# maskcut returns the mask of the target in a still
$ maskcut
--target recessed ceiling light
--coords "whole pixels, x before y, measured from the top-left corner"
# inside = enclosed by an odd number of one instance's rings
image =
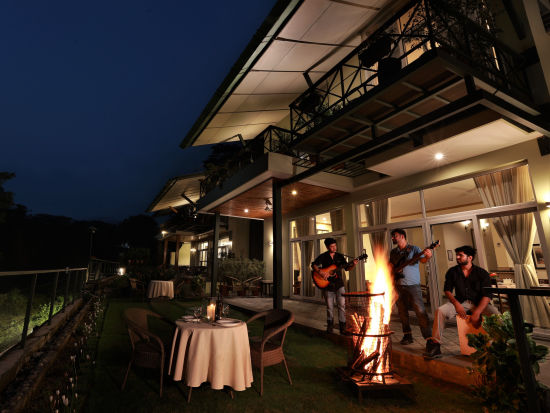
[[[440,160],[444,158],[444,155],[441,153],[436,153],[434,157],[435,157],[436,160]]]
[[[296,190],[292,190],[291,194],[295,196],[297,195],[297,191]]]
[[[248,213],[249,211],[248,207],[247,209],[246,207],[244,210],[245,213]]]

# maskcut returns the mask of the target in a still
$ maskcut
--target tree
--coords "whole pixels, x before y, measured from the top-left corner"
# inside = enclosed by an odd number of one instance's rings
[[[148,257],[154,257],[158,242],[156,238],[160,231],[157,223],[152,217],[143,214],[135,216],[131,216],[118,225],[118,240],[120,245],[125,245],[125,247],[132,251],[130,255],[135,259],[133,255],[138,254],[141,258],[139,260],[146,261]],[[148,250],[148,255],[144,250]]]
[[[0,223],[3,223],[5,219],[7,211],[13,204],[13,193],[4,190],[3,185],[5,182],[15,177],[15,173],[5,172],[0,172]]]

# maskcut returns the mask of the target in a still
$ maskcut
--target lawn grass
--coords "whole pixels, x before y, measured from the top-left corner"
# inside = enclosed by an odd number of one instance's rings
[[[358,401],[357,395],[347,386],[339,381],[334,368],[346,365],[347,350],[322,338],[310,336],[296,327],[290,327],[285,345],[285,351],[294,386],[288,384],[284,367],[280,365],[266,368],[264,375],[264,397],[259,396],[259,370],[254,370],[254,382],[252,388],[242,392],[235,392],[235,399],[231,400],[228,392],[211,390],[207,383],[193,391],[190,405],[186,403],[187,387],[181,382],[175,382],[166,376],[162,399],[158,396],[159,384],[158,370],[131,369],[125,391],[120,390],[130,354],[130,344],[122,319],[122,312],[129,307],[151,308],[173,320],[188,312],[188,308],[199,302],[157,302],[149,303],[112,299],[109,304],[100,341],[97,362],[85,410],[89,412],[215,412],[331,412],[354,411],[383,412],[481,412],[480,404],[469,395],[467,390],[456,386],[436,382],[430,378],[406,371],[399,371],[413,382],[417,400],[410,400],[398,391],[388,391],[366,396],[361,406]],[[169,341],[173,332],[159,324],[152,327]],[[261,328],[260,324],[248,326],[251,334],[258,333]],[[231,316],[245,320],[248,316],[233,310]]]

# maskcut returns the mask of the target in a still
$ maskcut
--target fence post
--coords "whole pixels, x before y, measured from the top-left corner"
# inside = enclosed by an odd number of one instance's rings
[[[69,289],[70,277],[71,279],[70,275],[71,275],[69,270],[67,266],[65,273],[66,273],[66,278],[65,291],[63,305],[63,311],[64,313],[67,304],[68,298]]]
[[[30,321],[33,299],[34,298],[37,279],[38,274],[34,274],[31,280],[31,286],[30,288],[25,317],[23,329],[22,334],[21,345],[22,349],[25,345],[28,328]]]
[[[81,273],[81,278],[79,284],[79,298],[81,298],[83,294],[83,292],[85,281],[85,277],[86,275],[84,271],[88,271],[86,270],[82,270]]]
[[[75,270],[74,273],[74,279],[72,289],[72,295],[71,304],[73,304],[75,300],[75,296],[77,291],[78,286],[79,272]]]
[[[50,308],[48,320],[48,324],[51,324],[51,318],[52,320],[53,313],[56,297],[59,274],[59,270],[55,275],[54,281],[51,298],[50,304]]]

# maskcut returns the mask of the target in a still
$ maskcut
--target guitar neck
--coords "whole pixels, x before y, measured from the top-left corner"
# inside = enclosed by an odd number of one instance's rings
[[[394,268],[394,272],[396,273],[400,273],[406,266],[414,264],[421,258],[424,253],[424,251],[421,252],[416,254],[408,260],[399,266]]]

